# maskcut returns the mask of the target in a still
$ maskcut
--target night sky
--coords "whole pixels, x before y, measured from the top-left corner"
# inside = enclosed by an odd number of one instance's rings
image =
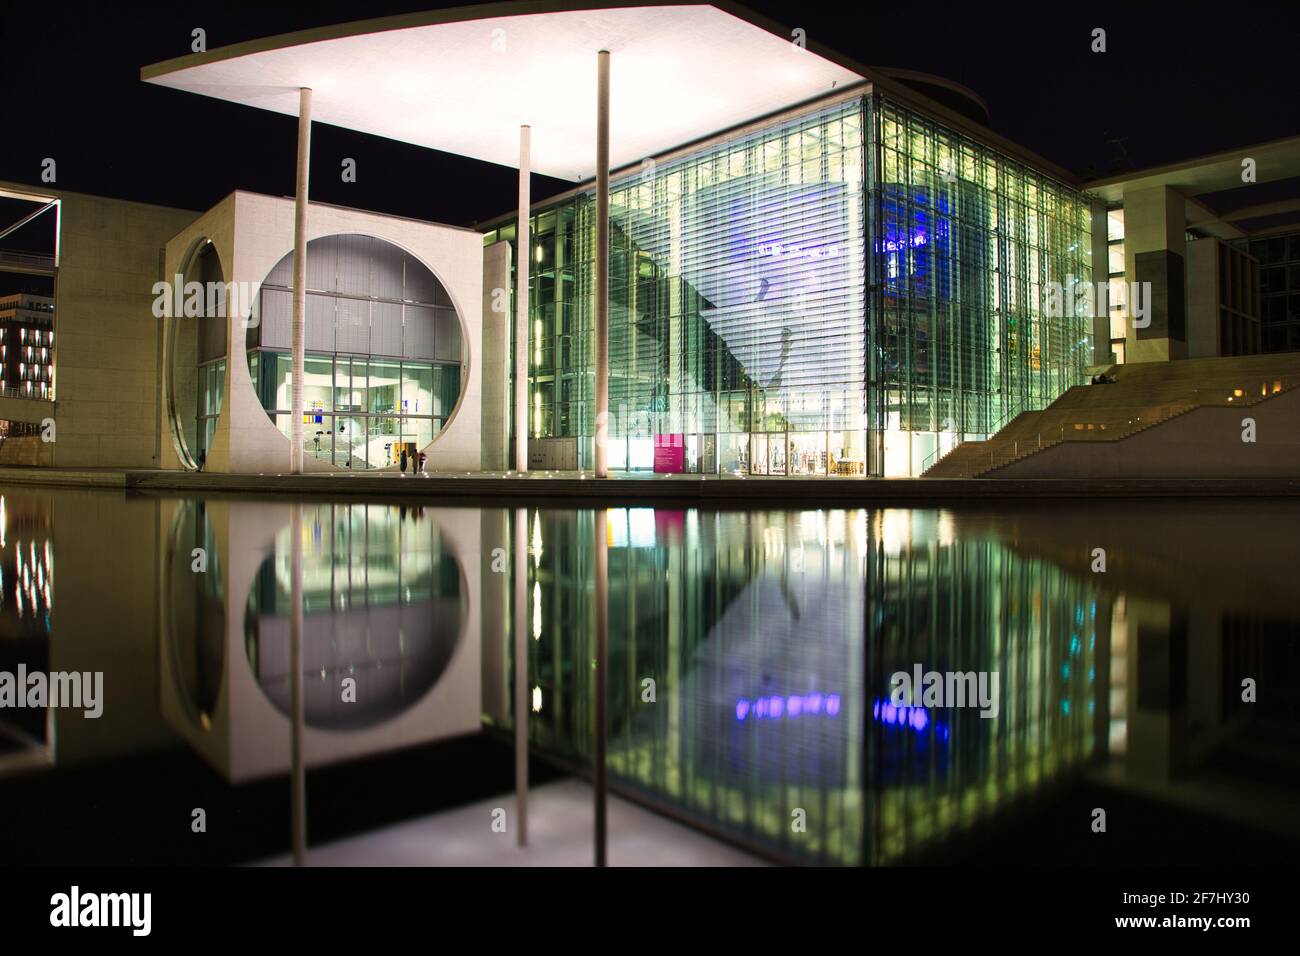
[[[898,66],[939,74],[966,84],[989,102],[994,130],[1080,175],[1105,175],[1300,133],[1300,77],[1296,4],[1239,3],[1198,10],[1186,3],[1168,4],[964,3],[960,4],[783,2],[755,0],[748,6],[868,65]],[[204,211],[235,188],[276,195],[292,195],[296,121],[292,118],[148,85],[139,80],[140,66],[189,53],[191,28],[205,27],[209,48],[304,28],[464,3],[408,2],[215,3],[167,2],[71,4],[6,0],[0,6],[5,145],[0,154],[0,179],[37,184],[43,157],[56,158],[60,188]],[[512,209],[516,174],[509,169],[318,124],[313,129],[313,200],[458,224],[491,218]],[[343,184],[337,172],[342,156],[358,159],[358,183]],[[566,189],[567,184],[535,177],[535,199]],[[1091,29],[1107,29],[1108,53],[1089,52]]]

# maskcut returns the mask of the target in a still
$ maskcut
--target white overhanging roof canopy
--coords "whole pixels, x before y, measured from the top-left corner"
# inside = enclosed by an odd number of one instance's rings
[[[301,86],[313,89],[312,120],[513,167],[519,165],[519,126],[531,126],[531,165],[534,172],[572,181],[590,179],[595,173],[597,51],[611,53],[610,164],[612,170],[860,82],[864,77],[750,21],[728,4],[632,6],[613,0],[588,9],[577,3],[504,3],[380,19],[306,31],[208,51],[143,68],[142,80],[296,117]]]

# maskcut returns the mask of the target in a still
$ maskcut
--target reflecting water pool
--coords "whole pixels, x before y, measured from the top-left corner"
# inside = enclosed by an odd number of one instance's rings
[[[0,828],[0,857],[10,862],[592,863],[781,863],[859,865],[1035,861],[1133,863],[1233,859],[1243,845],[1280,861],[1299,849],[1300,615],[1295,603],[1300,507],[1284,501],[1115,502],[948,509],[709,510],[641,507],[586,509],[125,496],[119,493],[0,488],[0,674],[102,675],[102,715],[94,720],[51,693],[5,702],[0,678],[0,812],[23,825]]]

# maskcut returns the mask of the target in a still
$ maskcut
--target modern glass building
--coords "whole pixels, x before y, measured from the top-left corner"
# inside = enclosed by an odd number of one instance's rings
[[[1092,280],[1090,206],[1081,194],[1051,176],[879,93],[861,91],[834,97],[624,170],[611,181],[608,463],[612,469],[755,475],[916,475],[956,441],[985,437],[1022,411],[1042,408],[1082,378],[1092,355],[1092,323],[1082,310],[1049,315],[1049,283],[1065,288]],[[529,442],[577,438],[579,468],[591,468],[594,457],[594,187],[586,185],[533,208],[530,243]],[[514,219],[495,223],[485,242],[514,241]]]

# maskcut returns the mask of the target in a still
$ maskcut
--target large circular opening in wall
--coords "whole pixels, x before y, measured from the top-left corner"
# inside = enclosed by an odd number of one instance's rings
[[[304,377],[301,409],[292,408],[292,350],[293,254],[286,255],[267,275],[257,295],[255,323],[250,324],[246,342],[250,376],[262,406],[281,432],[292,441],[293,416],[302,415],[304,457],[355,470],[398,466],[403,452],[415,453],[427,447],[454,416],[467,380],[465,337],[462,322],[445,287],[427,266],[398,246],[376,237],[341,233],[315,239],[307,243]]]
[[[181,288],[173,288],[176,277],[169,277],[166,291],[167,332],[166,341],[167,407],[177,456],[186,467],[194,469],[207,457],[222,407],[227,355],[227,303],[223,269],[214,244],[204,237],[192,245],[181,265]]]
[[[407,711],[431,690],[449,666],[468,619],[468,593],[462,569],[436,521],[403,507],[360,504],[332,504],[303,508],[301,548],[303,620],[299,667],[294,668],[291,641],[294,566],[290,530],[284,528],[254,579],[245,609],[245,651],[250,669],[262,692],[280,713],[290,717],[295,681],[300,681],[306,726],[332,730],[357,730],[379,725]]]

